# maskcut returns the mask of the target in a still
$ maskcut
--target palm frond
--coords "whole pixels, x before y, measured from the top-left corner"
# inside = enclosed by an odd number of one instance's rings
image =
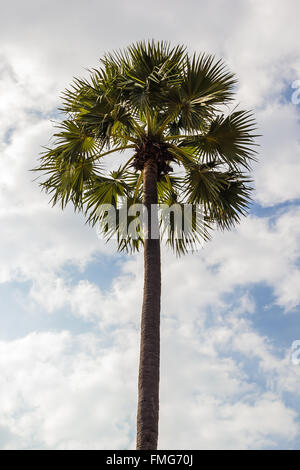
[[[229,171],[226,176],[226,183],[219,191],[218,196],[215,200],[211,200],[205,211],[206,220],[216,223],[219,228],[229,230],[239,223],[242,216],[246,216],[248,212],[251,200],[251,194],[253,190],[251,183],[253,182],[249,177],[234,171]]]
[[[107,207],[110,206],[117,209],[118,205],[118,200],[121,198],[125,198],[129,196],[131,191],[131,188],[127,181],[130,174],[121,168],[117,170],[111,172],[109,177],[99,176],[94,180],[92,185],[87,185],[84,195],[83,200],[85,207],[85,214],[87,218],[87,222],[94,226],[103,216],[103,212],[107,211]]]
[[[212,164],[196,164],[190,165],[186,172],[186,175],[184,179],[183,192],[186,201],[191,204],[202,204],[205,206],[210,204],[210,201],[217,199],[220,191],[227,182],[227,172],[217,171],[218,163],[214,163]]]
[[[252,162],[255,158],[256,152],[254,147],[256,146],[255,139],[258,135],[254,133],[256,127],[255,120],[251,112],[242,110],[234,112],[228,116],[220,115],[211,122],[209,129],[207,133],[188,137],[179,144],[182,148],[187,147],[194,147],[196,152],[200,157],[203,162],[221,160],[232,168],[236,169],[241,166],[249,170]]]
[[[196,251],[202,246],[203,242],[210,239],[210,226],[204,215],[201,205],[189,205],[177,202],[169,201],[169,204],[167,203],[160,205],[160,223],[161,237],[165,244],[173,250],[177,256]]]
[[[215,114],[218,105],[223,105],[232,100],[234,86],[236,82],[233,74],[228,72],[225,65],[221,60],[216,61],[212,55],[203,54],[198,57],[194,54],[191,60],[187,55],[180,85],[170,88],[164,101],[167,107],[170,117],[170,129],[177,127],[176,131],[184,130],[189,132],[200,131],[204,131]]]
[[[47,178],[40,182],[40,186],[48,193],[52,195],[51,201],[53,205],[60,203],[63,209],[70,200],[74,205],[75,209],[80,209],[82,206],[82,199],[85,185],[92,183],[100,172],[101,168],[99,163],[95,162],[95,156],[99,150],[99,146],[97,140],[87,132],[79,121],[64,121],[58,125],[59,131],[53,135],[56,139],[54,148],[49,148],[42,154],[40,167],[33,169],[40,172]]]

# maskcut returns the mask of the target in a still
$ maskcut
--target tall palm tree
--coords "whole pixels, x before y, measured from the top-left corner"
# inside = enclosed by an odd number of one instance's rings
[[[205,54],[190,56],[183,46],[172,47],[166,42],[147,41],[135,43],[124,50],[106,54],[101,60],[99,68],[90,70],[88,78],[76,78],[63,94],[61,110],[66,118],[59,123],[53,146],[43,153],[37,170],[42,171],[43,178],[41,185],[52,196],[52,204],[60,203],[63,209],[70,201],[76,210],[84,212],[88,222],[99,227],[106,238],[116,237],[119,250],[134,251],[144,248],[144,290],[141,323],[140,361],[138,386],[137,449],[156,449],[158,439],[161,275],[160,246],[162,239],[179,255],[196,249],[200,241],[208,239],[212,228],[230,229],[246,214],[251,195],[250,165],[255,156],[255,123],[251,112],[240,110],[228,111],[234,95],[236,80],[221,60],[216,61],[213,56]],[[106,174],[102,162],[115,152],[131,152],[130,157],[123,165]],[[187,204],[192,207],[187,230],[174,214]],[[125,206],[129,210],[140,202],[148,211],[143,220],[137,211],[129,214],[124,223],[122,216]],[[135,222],[135,235],[123,229]],[[107,210],[107,203],[114,208],[115,225],[112,222],[111,211]],[[168,218],[166,208],[175,208],[175,212]]]

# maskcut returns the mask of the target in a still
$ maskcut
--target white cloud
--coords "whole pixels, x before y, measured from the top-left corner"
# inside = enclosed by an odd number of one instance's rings
[[[69,307],[76,316],[96,322],[98,339],[92,334],[75,337],[69,332],[38,332],[0,345],[1,388],[3,392],[0,405],[2,448],[46,447],[51,448],[113,448],[134,447],[138,328],[142,291],[142,257],[129,259],[107,293],[97,284],[83,279],[74,286],[61,274],[60,268],[70,263],[82,268],[98,253],[112,253],[70,208],[63,213],[48,206],[48,197],[42,194],[28,169],[35,166],[42,145],[47,145],[53,130],[49,121],[59,104],[59,94],[75,75],[84,75],[84,67],[95,66],[104,52],[143,38],[169,39],[174,43],[183,42],[192,50],[212,52],[225,59],[239,79],[238,99],[241,107],[253,107],[258,118],[259,131],[262,135],[259,162],[254,169],[256,200],[265,207],[299,199],[299,108],[281,102],[279,96],[300,73],[298,34],[299,3],[293,0],[284,3],[273,0],[216,1],[203,5],[198,2],[154,2],[146,16],[144,2],[104,4],[91,0],[89,9],[83,2],[31,1],[25,2],[9,1],[1,14],[0,116],[1,160],[0,187],[0,281],[31,280],[30,305],[50,311]],[[288,312],[299,304],[299,207],[269,218],[248,217],[233,233],[219,234],[198,254],[178,260],[168,253],[163,252],[163,330],[161,432],[160,446],[168,448],[243,448],[268,447],[296,437],[299,431],[296,412],[283,402],[282,392],[298,393],[299,371],[289,363],[288,352],[279,359],[268,339],[253,329],[249,319],[255,308],[255,299],[245,292],[233,303],[223,298],[240,286],[244,290],[257,283],[272,287],[278,305]],[[257,361],[257,374],[265,375],[265,385],[257,384],[235,354],[242,355],[245,361]]]
[[[161,448],[168,449],[173,449],[173,442],[180,442],[179,448],[190,449],[253,449],[270,448],[283,438],[288,440],[293,438],[299,430],[295,422],[296,414],[290,409],[286,408],[280,400],[271,394],[263,395],[252,404],[239,402],[232,404],[225,404],[220,400],[213,399],[211,394],[196,396],[193,401],[188,401],[182,410],[179,403],[174,414],[175,402],[168,403],[164,413],[167,417],[167,426],[163,428],[164,434]],[[182,398],[186,400],[187,396]],[[180,420],[180,426],[177,425]]]
[[[2,398],[0,406],[1,425],[8,441],[1,448],[14,448],[89,449],[134,448],[137,387],[138,347],[138,334],[131,327],[121,326],[106,337],[93,334],[73,336],[68,332],[53,333],[47,332],[33,333],[13,341],[0,343],[1,382]],[[297,412],[284,404],[280,394],[281,382],[289,380],[289,389],[294,392],[299,379],[298,369],[292,369],[298,374],[284,373],[281,362],[277,361],[270,346],[242,320],[234,328],[229,318],[224,317],[219,327],[223,332],[218,331],[218,325],[210,329],[181,328],[180,324],[163,320],[162,325],[160,448],[226,448],[249,449],[280,445],[281,439],[291,443],[298,435]],[[244,371],[241,358],[235,359],[235,351],[241,351],[247,361],[249,350],[240,348],[241,343],[245,349],[245,344],[263,360],[267,353],[273,363],[272,367],[265,367],[263,373],[267,380],[275,378],[275,387],[268,386],[266,391]],[[226,337],[231,344],[225,353],[215,347],[226,344]],[[240,337],[240,343],[235,342],[236,335]],[[287,363],[285,370],[289,371]]]
[[[50,197],[40,191],[38,181],[34,181],[38,174],[29,171],[36,166],[39,155],[42,150],[41,145],[47,145],[50,133],[54,131],[50,122],[34,118],[19,127],[17,132],[12,135],[10,143],[5,145],[1,157],[3,165],[3,169],[0,175],[0,206],[1,242],[0,251],[1,255],[0,280],[4,282],[15,278],[32,279],[40,279],[47,274],[52,273],[68,262],[83,266],[96,254],[104,250],[108,253],[112,251],[112,247],[97,238],[96,230],[86,225],[84,218],[74,213],[72,208],[68,207],[62,212],[59,207],[52,208],[49,204]]]
[[[59,333],[32,333],[26,337],[7,343],[1,343],[1,386],[4,393],[0,411],[2,427],[9,429],[9,435],[16,436],[6,444],[8,448],[37,448],[41,446],[48,448],[126,448],[131,441],[130,428],[135,401],[136,380],[132,372],[135,361],[131,348],[122,346],[106,348],[92,335],[84,335],[74,338],[67,332]],[[132,332],[128,332],[129,344]]]
[[[299,127],[299,113],[297,107],[292,104],[284,104],[274,103],[269,105],[263,110],[258,113],[258,122],[259,130],[263,135],[260,141],[261,146],[258,148],[259,156],[259,162],[255,166],[255,179],[256,197],[259,203],[265,206],[272,206],[286,201],[300,198],[299,180],[300,168],[300,150]]]
[[[300,231],[298,206],[273,218],[249,216],[233,231],[224,233],[216,232],[212,241],[206,244],[199,253],[186,256],[179,260],[167,250],[163,250],[162,263],[162,315],[171,320],[184,320],[185,324],[196,320],[200,324],[204,324],[211,307],[216,314],[227,305],[223,295],[232,293],[238,287],[250,288],[260,284],[268,286],[273,289],[275,302],[287,312],[295,309],[300,302],[298,285],[300,248],[299,241]],[[75,314],[87,319],[93,319],[103,326],[109,326],[136,321],[136,312],[140,310],[142,297],[143,275],[142,256],[136,256],[128,259],[122,266],[122,271],[119,277],[115,278],[110,289],[105,294],[100,286],[86,280],[81,280],[76,286],[55,275],[55,266],[51,265],[54,271],[45,270],[36,277],[30,292],[31,299],[50,311],[68,305]],[[254,311],[254,300],[247,295],[243,295],[243,302],[235,311],[235,315],[250,313]],[[74,258],[69,250],[70,259]]]

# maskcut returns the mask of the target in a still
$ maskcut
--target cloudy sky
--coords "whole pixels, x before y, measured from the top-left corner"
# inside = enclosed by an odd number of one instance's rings
[[[70,207],[63,212],[48,205],[48,197],[41,193],[29,170],[36,165],[43,146],[49,143],[62,92],[74,76],[84,76],[86,68],[96,66],[103,53],[142,39],[165,39],[187,45],[190,51],[213,53],[224,60],[239,79],[237,99],[240,109],[254,109],[260,132],[259,162],[254,166],[255,198],[249,214],[233,232],[219,233],[198,253],[178,259],[169,251],[163,250],[163,269],[160,449],[222,449],[300,448],[300,366],[291,360],[292,342],[300,339],[300,119],[300,80],[299,25],[300,5],[297,0],[277,0],[153,1],[49,0],[1,1],[0,33],[0,306],[0,449],[135,449],[139,325],[142,296],[142,257],[117,254],[113,245],[105,245]]]

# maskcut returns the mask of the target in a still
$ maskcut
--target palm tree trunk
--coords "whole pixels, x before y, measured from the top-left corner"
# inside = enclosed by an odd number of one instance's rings
[[[157,192],[157,164],[151,160],[147,160],[144,169],[144,184],[143,203],[148,212],[148,239],[145,233],[144,256],[144,291],[141,324],[140,357],[138,392],[137,435],[137,450],[146,449],[151,450],[157,450],[159,409],[159,373],[160,351],[160,307],[161,285],[160,250],[160,242],[159,237],[153,238],[153,233],[149,233],[150,227],[154,227],[158,233]]]

